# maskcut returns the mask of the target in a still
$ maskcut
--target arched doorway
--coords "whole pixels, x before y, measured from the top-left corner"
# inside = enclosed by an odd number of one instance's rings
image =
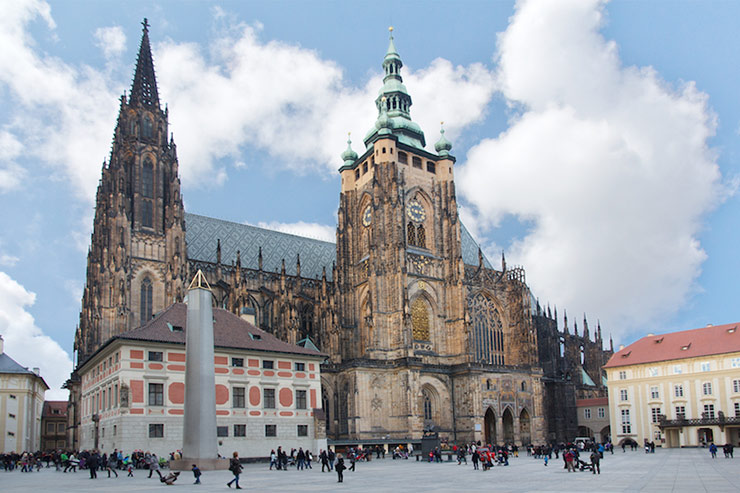
[[[531,443],[531,438],[530,417],[526,409],[523,409],[520,414],[520,419],[519,417],[520,425],[520,437],[522,445],[527,445]]]
[[[484,426],[485,444],[496,444],[496,418],[494,413],[490,407],[485,414]]]
[[[514,421],[511,409],[507,407],[504,412],[502,417],[503,433],[503,439],[505,444],[510,443],[514,444]]]
[[[584,437],[593,438],[594,436],[593,432],[589,427],[583,426],[579,426],[578,429],[578,437]]]
[[[698,428],[698,436],[699,444],[709,444],[714,442],[713,430],[709,428]]]
[[[611,442],[611,437],[610,426],[606,426],[601,430],[600,435],[600,441],[603,442]]]

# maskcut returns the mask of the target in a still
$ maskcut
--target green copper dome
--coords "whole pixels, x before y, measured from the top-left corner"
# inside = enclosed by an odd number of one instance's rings
[[[445,131],[443,127],[440,130],[440,136],[439,140],[435,144],[435,149],[440,156],[447,156],[452,147],[451,141],[448,141],[444,135]]]
[[[351,140],[348,135],[347,145],[348,144],[347,148],[341,155],[342,160],[343,160],[345,165],[350,165],[354,163],[358,157],[357,153],[352,150],[351,145]]]

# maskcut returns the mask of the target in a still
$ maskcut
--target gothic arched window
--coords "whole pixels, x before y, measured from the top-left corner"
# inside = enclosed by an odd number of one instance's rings
[[[306,305],[301,312],[300,317],[300,339],[306,338],[311,336],[313,332],[313,314],[314,310],[312,305]]]
[[[504,343],[502,322],[499,312],[490,299],[482,293],[478,293],[469,299],[468,306],[473,327],[473,341],[475,361],[498,365],[504,365]]]
[[[140,300],[140,318],[142,326],[152,318],[153,312],[152,302],[153,298],[153,290],[152,283],[149,278],[144,278],[141,283]]]
[[[153,166],[152,161],[148,158],[146,158],[142,169],[142,185],[141,190],[142,196],[148,198],[152,198],[154,194]]]
[[[413,223],[409,221],[407,225],[407,241],[408,245],[412,246],[416,246],[416,229]]]
[[[419,225],[417,228],[416,241],[416,246],[423,248],[426,248],[426,237],[425,230],[423,225]]]
[[[433,413],[432,400],[427,389],[422,391],[423,400],[423,404],[424,420],[428,422],[433,420]]]
[[[142,226],[144,227],[153,228],[153,208],[152,201],[148,199],[142,200]]]
[[[411,306],[412,326],[412,335],[415,340],[422,340],[426,341],[430,340],[429,311],[427,304],[420,296],[413,301]]]
[[[152,138],[153,132],[153,125],[151,120],[148,116],[144,116],[142,120],[142,137],[147,138]]]
[[[270,331],[272,327],[272,311],[273,305],[271,300],[267,300],[264,305],[262,321],[263,326],[261,328],[265,330]]]

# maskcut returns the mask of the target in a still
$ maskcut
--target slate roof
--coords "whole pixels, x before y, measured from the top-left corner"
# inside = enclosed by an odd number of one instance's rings
[[[256,270],[259,266],[258,260],[259,248],[262,247],[263,263],[263,270],[269,272],[280,272],[284,258],[288,275],[296,275],[296,259],[300,253],[301,275],[305,278],[322,278],[322,268],[326,268],[327,280],[332,280],[332,268],[336,258],[336,247],[334,243],[313,239],[254,226],[237,223],[190,213],[185,213],[187,251],[188,259],[215,263],[217,259],[216,245],[219,238],[221,243],[221,262],[225,265],[235,264],[238,250],[240,254],[242,267]],[[462,254],[464,263],[478,266],[478,244],[461,222],[461,232]],[[484,264],[488,269],[493,267],[484,254]]]
[[[639,364],[731,353],[740,352],[740,322],[734,323],[644,337],[614,354],[604,368],[611,368]]]
[[[29,374],[36,375],[27,368],[22,366],[5,353],[3,352],[0,356],[0,373],[8,373]]]
[[[321,357],[326,355],[309,347],[302,347],[281,341],[274,336],[260,329],[226,310],[213,307],[214,327],[214,343],[216,348],[227,349],[240,349]],[[113,338],[117,339],[180,344],[185,345],[187,326],[187,305],[183,303],[174,303],[146,324],[138,328],[132,329]],[[180,326],[183,330],[176,330]]]

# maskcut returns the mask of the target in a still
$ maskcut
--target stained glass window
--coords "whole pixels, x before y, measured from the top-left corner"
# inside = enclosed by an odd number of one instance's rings
[[[475,361],[499,365],[504,365],[504,342],[502,322],[499,312],[491,300],[482,293],[478,293],[469,299],[469,307],[471,319],[473,325],[474,351]]]
[[[416,239],[417,241],[415,246],[421,247],[424,248],[426,247],[426,239],[425,230],[423,225],[419,225],[417,228],[417,232]]]
[[[412,332],[414,340],[430,340],[429,317],[428,308],[426,302],[421,298],[416,298],[413,302],[411,307],[412,323]]]
[[[152,305],[152,285],[151,281],[147,277],[141,282],[140,303],[140,310],[141,324],[148,322],[151,318],[153,312]]]
[[[416,229],[412,222],[408,222],[407,227],[407,241],[408,245],[415,246],[416,244]]]

